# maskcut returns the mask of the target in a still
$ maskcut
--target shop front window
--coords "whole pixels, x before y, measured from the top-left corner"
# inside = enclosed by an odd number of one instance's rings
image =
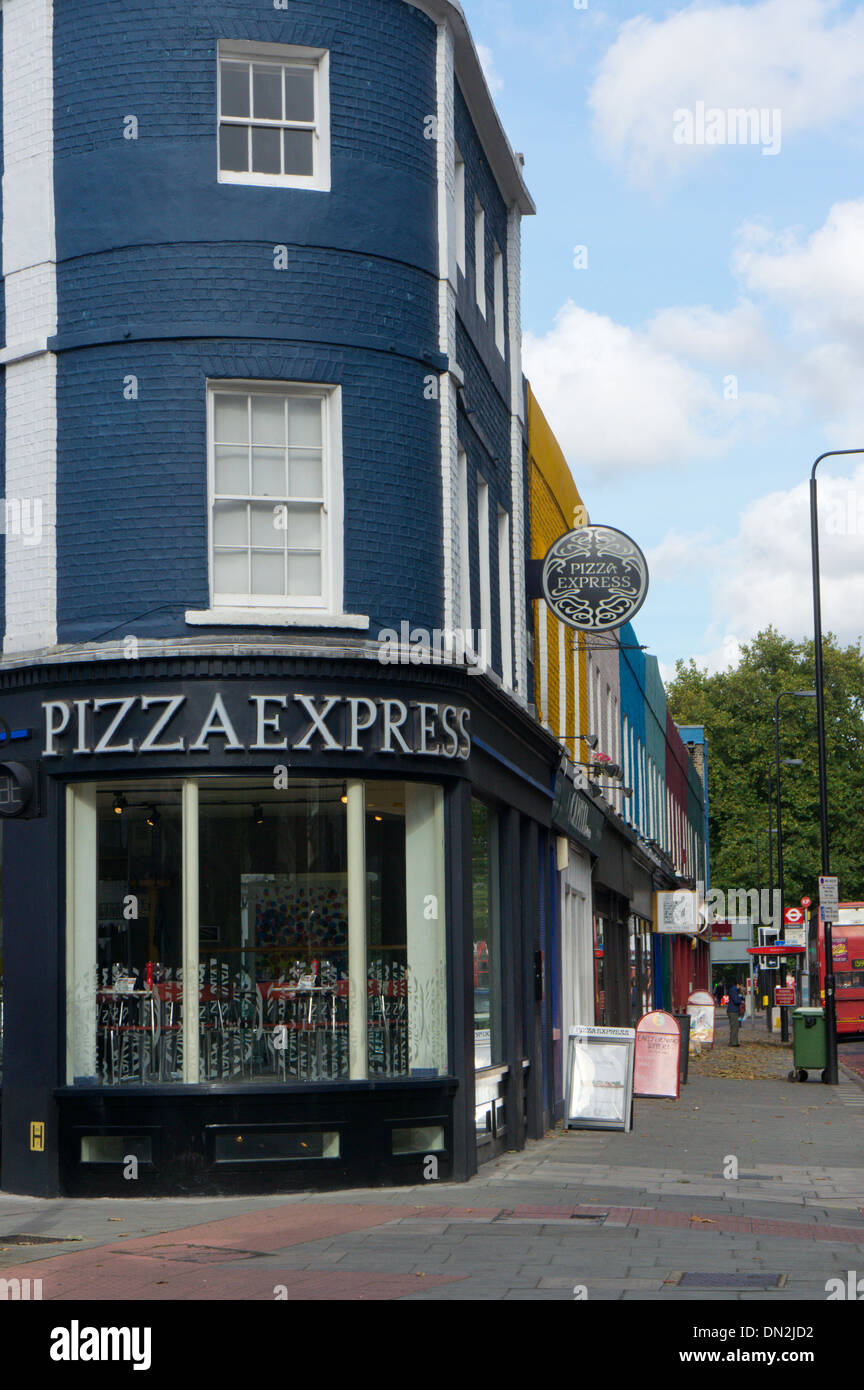
[[[286,790],[275,790],[271,783],[227,778],[203,781],[199,790],[199,916],[200,1030],[199,1075],[201,1080],[320,1080],[348,1078],[348,964],[347,821],[341,781],[292,782]]]
[[[369,1076],[439,1075],[446,1067],[446,1003],[444,917],[441,895],[443,876],[443,804],[439,788],[405,783],[367,783],[366,788],[365,856],[367,884],[367,1027]]]
[[[503,1057],[500,981],[498,823],[495,813],[476,799],[472,804],[472,849],[475,1067],[479,1069],[500,1063]]]
[[[71,1023],[68,1044],[70,1077],[115,1084],[178,1080],[183,1076],[182,815],[180,786],[167,782],[156,782],[131,788],[85,787],[71,793],[71,824],[78,858],[69,853],[68,866],[70,917],[77,924],[67,951],[67,996]]]
[[[68,1079],[106,1084],[204,1081],[210,1083],[309,1082],[447,1074],[443,791],[413,784],[289,779],[279,788],[270,780],[234,776],[179,782],[78,785],[67,790],[68,947],[67,952]],[[195,980],[195,1007],[184,1008],[184,981]]]

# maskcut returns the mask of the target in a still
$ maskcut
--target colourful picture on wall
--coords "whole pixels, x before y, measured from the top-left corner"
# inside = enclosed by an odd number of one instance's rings
[[[253,947],[272,947],[322,951],[347,948],[348,928],[347,874],[320,875],[297,874],[293,875],[242,875],[241,880],[246,938]]]

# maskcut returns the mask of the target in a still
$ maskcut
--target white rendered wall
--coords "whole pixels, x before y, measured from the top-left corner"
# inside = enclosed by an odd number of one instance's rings
[[[56,266],[53,183],[53,0],[3,0],[3,257],[7,344],[1,358],[6,367],[6,547],[6,627],[4,652],[20,652],[56,644],[56,357],[47,351],[47,340],[57,332]]]

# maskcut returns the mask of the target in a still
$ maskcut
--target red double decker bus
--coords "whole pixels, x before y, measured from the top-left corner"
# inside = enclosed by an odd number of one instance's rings
[[[840,902],[839,907],[839,920],[832,928],[833,957],[836,991],[837,1036],[840,1041],[864,1037],[864,902]],[[825,970],[826,966],[824,930],[817,911],[810,930],[809,953],[811,981],[818,977],[820,997],[812,1002],[825,1003]]]

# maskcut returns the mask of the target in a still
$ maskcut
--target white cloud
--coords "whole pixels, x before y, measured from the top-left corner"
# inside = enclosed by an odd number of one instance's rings
[[[741,513],[738,533],[717,561],[712,584],[716,622],[743,643],[770,624],[797,640],[812,636],[813,624],[810,536],[809,487],[805,481],[791,490],[771,493],[748,504]],[[864,634],[864,461],[844,475],[840,459],[819,465],[820,562],[823,629],[834,631],[844,642],[854,642]],[[833,464],[835,472],[822,472]]]
[[[673,356],[655,347],[647,337],[602,315],[586,311],[570,301],[559,311],[552,329],[542,338],[526,335],[523,353],[527,372],[572,467],[626,470],[663,464],[680,464],[690,456],[704,457],[718,450],[710,436],[719,400],[709,383]]]
[[[694,110],[700,100],[707,108],[780,110],[783,140],[798,132],[855,120],[864,110],[864,7],[844,14],[836,0],[765,0],[756,4],[697,4],[657,21],[641,15],[624,23],[601,63],[589,96],[595,127],[606,150],[626,164],[635,180],[650,184],[659,172],[690,169],[693,160],[716,155],[716,145],[675,145],[673,113],[679,108]],[[754,149],[749,156],[761,159]]]
[[[733,257],[733,267],[747,288],[787,308],[798,331],[832,335],[852,334],[864,351],[864,199],[833,204],[823,225],[804,240],[791,229],[775,234],[763,226],[747,224],[741,228]]]
[[[503,90],[504,82],[496,68],[494,56],[491,49],[486,45],[478,43],[476,47],[479,60],[491,95],[496,96]]]
[[[646,550],[646,558],[652,582],[684,582],[687,574],[703,570],[708,562],[710,553],[716,544],[716,537],[708,528],[698,532],[669,531],[658,545]]]
[[[727,375],[719,371],[710,377],[684,360],[683,348],[692,350],[701,330],[693,316],[707,311],[669,311],[642,330],[632,329],[569,302],[559,311],[551,331],[541,338],[527,333],[524,342],[525,370],[572,468],[589,474],[594,470],[623,473],[664,466],[675,466],[720,455],[730,444],[743,425],[777,408],[770,397],[747,393],[725,398]],[[714,315],[707,331],[702,331],[703,357],[716,356],[723,334],[720,315]],[[748,319],[747,313],[727,330],[728,341],[741,338]]]
[[[705,669],[711,674],[730,669],[738,664],[742,653],[742,647],[737,637],[732,634],[726,634],[719,642],[700,653],[694,653],[692,658],[699,669]],[[675,679],[676,673],[675,666],[661,661],[658,663],[663,684],[667,687]]]
[[[788,395],[808,398],[825,419],[829,439],[848,439],[850,433],[864,429],[864,394],[861,389],[864,352],[864,199],[833,204],[823,225],[805,239],[792,228],[776,233],[764,226],[746,225],[740,230],[732,266],[747,290],[788,316],[788,336],[796,351],[789,372]]]
[[[776,358],[777,351],[759,309],[750,301],[743,301],[728,313],[717,312],[705,306],[672,307],[659,311],[650,322],[649,329],[653,342],[664,350],[725,369],[737,369],[756,364],[763,370],[768,361]]]

